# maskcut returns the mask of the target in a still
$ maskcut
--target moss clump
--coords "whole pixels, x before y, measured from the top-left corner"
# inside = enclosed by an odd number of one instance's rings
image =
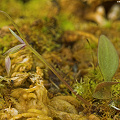
[[[94,68],[96,69],[92,68],[91,68],[88,70],[88,74],[83,77],[84,78],[79,81],[81,82],[77,82],[74,86],[74,89],[77,93],[81,95],[85,98],[92,98],[92,95],[94,90],[98,83],[102,82],[103,80],[99,67]]]
[[[73,30],[71,31],[75,30],[75,26],[72,20],[72,18],[70,18],[70,16],[63,14],[62,15],[58,15],[57,17],[60,29],[63,31],[69,30]]]

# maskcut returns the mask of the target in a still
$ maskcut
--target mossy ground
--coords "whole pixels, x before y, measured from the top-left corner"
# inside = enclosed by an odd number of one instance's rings
[[[86,5],[81,2],[74,1],[74,0],[70,3],[66,0],[65,1],[61,0],[56,1],[46,0],[30,0],[26,1],[14,0],[1,0],[1,9],[9,14],[13,19],[18,26],[21,32],[25,37],[29,44],[41,54],[59,73],[81,96],[90,102],[92,107],[90,108],[85,107],[82,102],[80,105],[80,110],[75,106],[71,105],[72,109],[75,113],[82,112],[81,119],[78,116],[71,118],[75,120],[93,119],[89,116],[95,114],[99,117],[93,116],[97,120],[99,119],[104,120],[110,120],[114,118],[119,119],[119,111],[115,109],[110,107],[110,103],[115,102],[116,107],[120,108],[119,100],[120,98],[120,84],[113,86],[112,91],[113,95],[111,99],[107,100],[103,100],[93,99],[92,94],[96,85],[103,80],[100,71],[98,67],[97,58],[97,54],[98,40],[100,35],[103,34],[107,36],[113,43],[120,57],[120,21],[118,20],[110,22],[109,21],[102,25],[95,19],[90,20],[86,19],[93,10]],[[10,48],[20,43],[18,42],[9,31],[8,28],[10,28],[16,32],[10,21],[4,16],[0,13],[0,75],[4,78],[0,78],[1,82],[1,92],[0,101],[1,105],[0,107],[2,116],[3,109],[10,107],[15,107],[14,102],[9,97],[13,92],[12,90],[16,89],[20,89],[24,91],[23,88],[28,88],[36,84],[32,81],[33,77],[30,76],[36,76],[36,67],[40,68],[38,73],[42,78],[44,82],[44,85],[47,89],[49,98],[53,98],[60,95],[71,95],[70,91],[66,89],[65,85],[40,61],[26,48],[12,55],[11,56],[12,64],[11,79],[19,74],[23,76],[23,73],[27,74],[29,77],[25,78],[20,76],[21,82],[11,83],[10,78],[7,78],[7,75],[5,71],[4,58],[3,53]],[[62,111],[68,113],[69,113],[69,110],[64,110],[66,109],[58,107],[56,111],[52,108],[50,112],[54,117],[54,119],[65,119],[59,115]],[[120,66],[117,72],[114,77],[114,81],[119,81],[120,77]],[[69,104],[61,100],[56,101],[62,103]],[[67,116],[66,119],[70,119],[68,114],[63,114]],[[52,99],[51,104],[53,104],[56,99]],[[48,108],[44,108],[44,104],[42,105],[46,112]],[[24,63],[20,62],[25,60],[29,60]],[[90,42],[90,46],[88,43],[86,39]],[[18,101],[22,100],[21,96]],[[87,14],[83,13],[87,10]],[[77,112],[73,108],[77,108]],[[95,3],[91,3],[90,6],[91,6]],[[97,2],[95,5],[97,9]],[[12,117],[9,115],[8,119]],[[25,93],[29,95],[31,93]],[[74,100],[71,102],[75,102],[78,105]]]

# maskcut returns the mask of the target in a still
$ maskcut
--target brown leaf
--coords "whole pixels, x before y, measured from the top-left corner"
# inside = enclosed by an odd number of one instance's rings
[[[107,99],[111,98],[111,86],[116,84],[120,83],[120,82],[115,82],[110,81],[106,82],[102,82],[97,85],[95,90],[93,94],[93,97],[99,99]]]

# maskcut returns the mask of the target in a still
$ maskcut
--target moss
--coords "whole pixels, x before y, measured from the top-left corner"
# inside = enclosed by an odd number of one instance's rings
[[[119,98],[120,94],[120,84],[116,84],[118,85],[114,85],[113,84],[112,89],[113,98]],[[118,80],[115,80],[119,82],[119,78]]]
[[[10,1],[6,0],[1,0],[0,9],[4,11],[5,11],[10,14],[13,18],[16,17],[20,16],[22,10],[22,6],[21,2],[14,0],[8,0]],[[1,18],[0,19],[1,20],[3,21]],[[7,3],[7,4],[6,5],[6,3]],[[12,6],[12,7],[11,8],[11,6]]]
[[[90,68],[88,74],[83,77],[84,78],[79,81],[81,82],[77,82],[74,86],[74,89],[78,94],[83,96],[85,98],[92,98],[92,95],[94,91],[96,86],[97,86],[97,84],[103,81],[103,79],[101,73],[98,66],[97,68],[96,66],[95,70],[94,68]]]
[[[31,18],[31,16],[34,16],[34,18],[38,18],[42,17],[40,18],[47,16],[48,16],[49,10],[49,5],[51,4],[50,1],[51,0],[33,0],[29,1],[26,5],[25,3],[24,10],[26,16]]]
[[[75,30],[75,28],[74,24],[71,19],[70,16],[63,14],[61,16],[60,14],[57,18],[59,25],[61,30],[65,31],[66,30]]]
[[[12,47],[17,43],[13,43],[17,40],[14,41],[13,39],[13,35],[12,38],[10,35],[6,35],[1,38],[0,39],[0,43],[3,43],[1,44],[0,45],[0,51],[2,54],[7,51],[10,47]]]
[[[31,0],[24,4],[17,0],[1,0],[1,10],[4,10],[11,15],[19,27],[21,32],[26,38],[31,45],[33,47],[40,53],[42,53],[47,60],[51,59],[52,62],[56,67],[61,74],[60,75],[65,77],[65,78],[72,86],[75,81],[74,76],[74,72],[76,75],[79,69],[81,71],[80,76],[74,86],[74,90],[83,97],[95,104],[97,109],[92,108],[88,109],[89,113],[85,112],[86,115],[90,113],[96,113],[101,116],[101,120],[104,119],[108,119],[113,118],[113,116],[119,113],[112,108],[110,108],[109,105],[110,100],[106,101],[99,100],[95,99],[93,100],[92,94],[97,84],[103,81],[102,76],[98,67],[94,69],[95,68],[87,68],[92,65],[88,63],[91,59],[87,54],[86,48],[89,52],[89,46],[87,42],[83,48],[79,46],[84,43],[83,42],[87,38],[91,40],[93,38],[81,33],[76,41],[66,43],[61,41],[62,33],[65,31],[70,31],[75,33],[80,30],[84,33],[94,34],[93,35],[98,38],[101,33],[105,33],[105,34],[110,36],[115,43],[117,50],[120,51],[119,37],[120,25],[119,21],[115,21],[114,23],[106,23],[106,25],[101,27],[98,26],[94,23],[90,21],[85,21],[85,20],[81,22],[81,17],[76,22],[76,18],[70,15],[66,15],[67,13],[62,10],[56,14],[53,9],[52,0]],[[10,35],[8,31],[4,31],[1,27],[1,32],[3,32],[0,37],[0,74],[6,74],[4,69],[4,58],[2,54],[7,50],[13,46],[17,44],[17,40],[15,40],[14,36]],[[119,94],[120,88],[120,83],[112,87],[113,98],[115,101],[119,99],[120,93]],[[11,24],[9,20],[2,15],[0,15],[0,27],[6,26]],[[79,50],[86,50],[75,54],[76,45],[73,50],[73,47],[79,40],[79,44],[77,48]],[[0,109],[4,108],[4,99],[0,95],[0,102],[1,104]],[[94,41],[90,41],[92,47],[96,52],[97,45]],[[20,64],[17,68],[24,67],[29,67],[33,63],[27,64]],[[76,72],[72,71],[72,66],[76,63],[78,64]],[[70,55],[67,53],[65,56],[65,51],[61,53],[62,49],[70,49]],[[33,65],[36,66],[37,63],[38,67],[41,63],[34,59]],[[46,81],[49,79],[50,75],[47,71],[46,74]],[[16,54],[12,63],[16,60],[17,56],[22,57]],[[56,56],[52,55],[51,51],[55,51]],[[65,87],[60,87],[60,84],[58,84],[62,92]],[[38,24],[33,24],[38,20],[43,21],[41,22],[38,21]],[[70,94],[68,90],[65,89],[67,92],[63,94]],[[60,113],[55,111],[57,117]],[[25,55],[25,51],[23,49],[22,53]],[[82,53],[86,54],[84,58]],[[6,84],[0,84],[2,89],[2,86]],[[76,55],[78,59],[74,59]],[[89,73],[81,73],[85,71]],[[97,57],[94,56],[96,61]],[[80,60],[84,61],[84,66],[82,61]],[[83,79],[80,79],[81,75]],[[114,81],[120,81],[118,79]],[[53,88],[52,84],[50,87]],[[61,12],[65,14],[60,14]],[[49,55],[47,59],[47,54]],[[7,107],[9,106],[7,102]],[[59,47],[61,50],[58,50]],[[6,1],[8,1],[7,5]],[[33,71],[36,69],[32,69]],[[26,83],[23,85],[27,85]],[[14,65],[17,66],[18,64]],[[116,106],[119,107],[120,105]],[[119,79],[119,74],[118,77]],[[56,78],[55,79],[56,82]]]

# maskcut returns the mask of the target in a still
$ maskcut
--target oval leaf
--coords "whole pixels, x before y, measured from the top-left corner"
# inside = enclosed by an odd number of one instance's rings
[[[98,61],[100,69],[102,73],[103,77],[105,81],[111,81],[111,80],[117,69],[119,64],[119,58],[117,53],[112,43],[111,42],[106,36],[102,35],[101,35],[99,40],[98,51]]]
[[[97,85],[95,90],[93,94],[93,97],[99,99],[107,99],[111,98],[111,87],[112,85],[120,83],[120,82],[115,82],[109,81],[111,82],[107,81],[109,82],[102,82]]]

